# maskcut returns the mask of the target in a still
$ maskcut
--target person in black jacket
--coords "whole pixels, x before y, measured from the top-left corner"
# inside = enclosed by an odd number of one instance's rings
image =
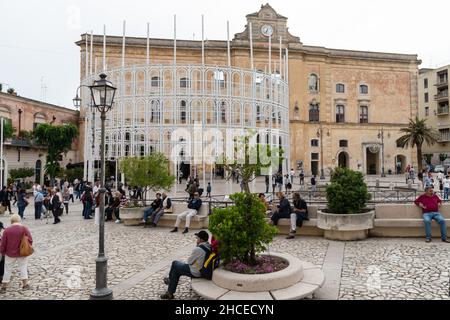
[[[151,226],[156,227],[159,220],[164,214],[166,212],[172,212],[172,204],[171,200],[164,191],[162,194],[162,200],[161,207],[153,212],[151,216],[150,215],[150,220]]]
[[[303,221],[305,221],[309,220],[308,215],[307,206],[306,202],[302,199],[301,198],[299,193],[294,193],[293,196],[293,203],[294,207],[291,214],[290,213],[291,225],[291,229],[289,235],[286,239],[295,239],[296,227],[300,227],[303,225]]]
[[[285,197],[284,193],[280,192],[277,192],[277,197],[279,198],[280,202],[277,206],[278,210],[277,208],[276,212],[272,215],[271,220],[271,224],[276,226],[277,224],[279,219],[285,218],[289,219],[290,218],[291,210],[291,206],[288,199]]]
[[[62,212],[61,205],[62,203],[57,191],[55,191],[59,188],[55,188],[57,189],[52,191],[51,205],[51,209],[54,217],[54,224],[60,223],[61,221],[59,218]]]
[[[149,216],[152,216],[153,213],[161,208],[162,208],[162,202],[161,195],[160,193],[156,193],[156,199],[151,203],[150,208],[149,208],[144,211],[144,215],[143,219],[144,227],[146,227],[146,224]]]
[[[174,229],[169,232],[177,232],[182,219],[186,218],[186,222],[185,227],[183,234],[188,233],[189,229],[190,223],[191,218],[196,215],[202,204],[202,200],[200,199],[198,191],[194,193],[194,198],[189,201],[188,206],[188,210],[185,211],[179,214],[177,217]]]

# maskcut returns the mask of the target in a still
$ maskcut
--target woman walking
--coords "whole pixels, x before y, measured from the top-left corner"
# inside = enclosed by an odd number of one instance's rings
[[[62,210],[64,209],[61,208],[62,204],[59,190],[58,188],[54,188],[56,189],[52,191],[52,197],[50,202],[51,206],[51,208],[54,218],[54,224],[60,223],[61,221],[58,217],[62,214]]]
[[[30,288],[28,282],[28,257],[20,256],[20,248],[23,235],[27,237],[30,245],[33,243],[32,237],[30,231],[25,227],[21,225],[22,218],[17,214],[13,214],[11,217],[11,225],[3,233],[0,248],[0,253],[5,256],[5,268],[0,292],[5,292],[9,285],[13,268],[16,262],[18,263],[20,271],[20,276],[22,283],[22,289],[25,290]]]
[[[28,205],[28,201],[26,196],[26,192],[23,188],[19,190],[17,203],[18,209],[18,213],[21,219],[25,218],[24,217],[24,211],[27,205]]]
[[[69,204],[70,196],[69,188],[65,188],[63,196],[63,201],[66,212],[66,215],[68,215],[69,208]]]

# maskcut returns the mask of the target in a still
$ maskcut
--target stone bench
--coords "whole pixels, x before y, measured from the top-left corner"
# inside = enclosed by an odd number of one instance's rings
[[[374,228],[369,231],[369,236],[382,237],[425,237],[425,226],[422,217],[422,210],[413,204],[380,204],[375,206],[375,213]],[[441,214],[443,215],[446,221],[448,233],[450,230],[450,204],[443,204],[440,209]],[[434,221],[432,221],[432,233],[433,237],[440,237],[440,230],[438,224]]]
[[[309,221],[303,221],[303,225],[301,228],[297,227],[296,231],[296,235],[320,236],[323,236],[323,230],[317,228],[317,214],[318,206],[308,206],[308,213]],[[290,230],[290,226],[291,224],[290,219],[283,218],[278,221],[277,229],[278,228],[280,234],[289,234]],[[267,222],[269,222],[271,218],[267,218]]]
[[[120,215],[121,219],[126,226],[134,226],[143,225],[144,211],[150,207],[142,207],[138,208],[120,208]],[[177,218],[178,214],[179,214],[187,210],[187,203],[172,202],[172,208],[173,213],[165,213],[160,219],[157,226],[166,227],[173,227]],[[209,220],[208,219],[208,212],[209,208],[208,203],[204,202],[198,212],[197,215],[191,218],[191,223],[190,228],[195,229],[203,229],[208,227]],[[180,225],[180,228],[184,228],[186,219],[183,219]]]

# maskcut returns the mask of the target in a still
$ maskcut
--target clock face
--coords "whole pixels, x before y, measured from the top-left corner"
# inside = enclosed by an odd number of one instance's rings
[[[266,24],[261,27],[261,31],[263,35],[267,37],[271,37],[273,33],[273,29],[271,25]]]

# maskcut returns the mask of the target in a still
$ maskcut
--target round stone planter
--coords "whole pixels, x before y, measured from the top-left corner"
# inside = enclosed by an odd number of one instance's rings
[[[120,217],[124,225],[129,226],[136,226],[142,224],[143,217],[145,208],[147,207],[138,207],[134,208],[121,208],[120,211]]]
[[[366,213],[350,214],[338,214],[328,213],[318,210],[317,215],[317,227],[324,230],[324,236],[326,239],[343,241],[352,241],[366,239],[368,236],[368,231],[374,227],[374,221],[375,211],[370,211]]]
[[[201,278],[194,278],[192,281],[192,289],[198,294],[207,299],[216,300],[288,300],[299,299],[310,296],[323,285],[325,280],[324,275],[320,267],[300,260],[290,254],[270,252],[270,255],[281,258],[289,262],[288,267],[279,271],[267,274],[241,274],[228,271],[220,267],[214,270],[212,281]]]
[[[245,292],[268,291],[280,289],[288,287],[300,281],[303,277],[303,268],[300,260],[292,255],[281,253],[271,253],[270,256],[278,257],[288,261],[289,265],[284,269],[276,272],[265,274],[242,274],[229,271],[222,268],[219,268],[214,271],[212,281],[217,285],[223,288],[231,290]]]

